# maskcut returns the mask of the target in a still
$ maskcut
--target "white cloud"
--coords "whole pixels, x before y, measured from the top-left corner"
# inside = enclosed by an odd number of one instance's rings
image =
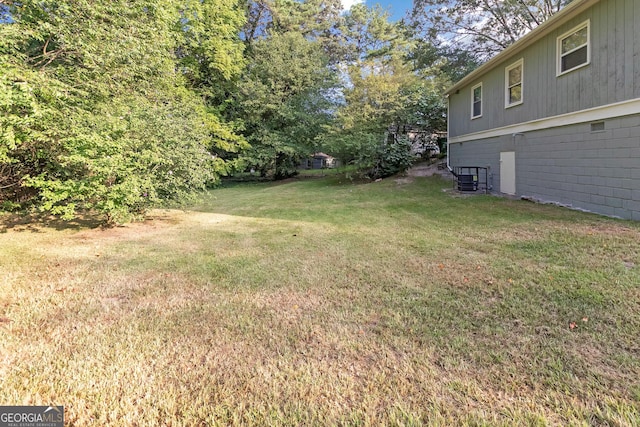
[[[357,4],[360,4],[366,2],[363,0],[341,0],[342,5],[344,10],[348,11],[353,6]]]

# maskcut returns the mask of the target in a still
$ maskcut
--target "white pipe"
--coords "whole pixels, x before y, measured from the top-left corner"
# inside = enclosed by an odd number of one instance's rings
[[[514,133],[512,135],[513,142],[515,143],[517,135],[518,136],[524,136],[524,133],[518,132]]]
[[[450,101],[449,94],[446,94],[445,96],[447,100],[447,163],[447,168],[449,172],[453,172],[453,170],[450,165],[450,142],[449,144],[450,138]]]

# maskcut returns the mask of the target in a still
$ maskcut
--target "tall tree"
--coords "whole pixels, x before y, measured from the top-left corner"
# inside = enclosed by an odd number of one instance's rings
[[[302,1],[290,0],[277,0],[271,32],[281,34],[289,32],[297,32],[307,39],[318,43],[322,48],[330,63],[334,64],[342,59],[344,53],[339,35],[343,19],[341,0],[306,0]]]
[[[267,38],[273,34],[281,34],[289,32],[296,32],[301,34],[307,39],[321,42],[327,49],[326,54],[330,51],[329,47],[337,42],[336,34],[342,19],[342,6],[340,0],[246,0],[247,19],[243,31],[243,37],[249,45],[260,39]]]
[[[245,134],[252,147],[245,155],[245,161],[263,173],[278,179],[294,175],[299,160],[312,152],[317,144],[317,138],[329,118],[330,102],[325,92],[333,85],[333,78],[327,64],[327,59],[318,43],[306,39],[298,32],[288,32],[283,34],[274,34],[270,38],[259,40],[252,46],[248,68],[239,85],[239,116],[244,118]]]
[[[344,37],[348,52],[343,69],[347,71],[348,83],[344,91],[346,103],[340,112],[344,128],[348,129],[353,126],[367,128],[375,132],[381,132],[389,126],[403,121],[409,88],[418,83],[418,76],[414,74],[411,65],[408,60],[411,49],[411,41],[405,37],[400,25],[389,22],[387,13],[379,6],[370,8],[361,3],[353,7],[345,17]]]
[[[266,175],[277,179],[287,177],[295,173],[300,159],[312,153],[317,146],[319,137],[325,130],[327,122],[331,119],[332,101],[331,93],[337,82],[335,66],[342,54],[338,28],[342,19],[340,0],[250,0],[246,2],[247,19],[242,34],[246,47],[247,68],[236,88],[236,101],[233,114],[228,117],[243,123],[243,134],[251,145],[251,149],[239,156],[245,163]]]
[[[242,29],[242,36],[248,46],[256,41],[267,37],[268,33],[268,29],[272,26],[273,18],[273,10],[275,6],[274,0],[246,0],[246,22]]]
[[[539,25],[568,4],[572,0],[415,0],[412,15],[412,21],[415,27],[420,29],[430,36],[431,40],[437,43],[444,40],[449,44],[461,46],[485,58],[489,57],[502,50]]]
[[[419,126],[425,131],[436,133],[445,131],[447,126],[446,120],[447,106],[442,94],[449,86],[463,77],[477,67],[480,62],[474,53],[456,47],[446,46],[435,46],[429,41],[413,33],[410,29],[405,28],[414,42],[408,58],[416,75],[420,76],[420,85],[414,86],[415,89],[407,101],[406,108],[409,114],[408,122]]]
[[[185,4],[172,0],[116,0],[106,3],[95,0],[75,1],[69,0],[17,1],[4,1],[11,19],[0,26],[0,94],[0,148],[1,196],[5,203],[30,202],[41,209],[70,218],[78,208],[96,209],[112,221],[123,220],[157,203],[183,199],[216,179],[226,168],[210,151],[217,134],[232,133],[191,88],[177,57],[180,48],[187,48]],[[212,85],[238,71],[232,67],[234,41],[210,47],[207,52]],[[242,11],[237,9],[238,19],[213,21],[221,34],[228,34],[227,26],[238,29]],[[225,140],[233,140],[232,135],[226,135]]]
[[[200,96],[204,102],[208,113],[206,118],[211,138],[210,151],[220,159],[226,159],[229,167],[233,168],[228,159],[235,159],[240,151],[249,147],[239,131],[237,123],[224,119],[233,117],[233,111],[237,80],[246,67],[245,46],[240,37],[240,29],[246,24],[246,18],[243,12],[244,2],[223,0],[183,0],[180,4],[180,31],[176,32],[178,38],[177,54],[181,72],[186,79],[188,88]]]
[[[386,144],[385,134],[390,127],[396,127],[414,120],[410,111],[411,98],[419,92],[423,82],[408,60],[412,45],[410,40],[406,38],[401,26],[389,22],[388,15],[379,5],[372,8],[360,4],[354,6],[344,17],[343,36],[347,54],[342,65],[342,71],[345,85],[342,91],[345,103],[336,112],[337,121],[331,133],[325,138],[327,150],[341,157],[344,162],[355,161],[361,169],[378,171],[377,166],[384,157],[396,157],[405,166],[404,157],[393,147]],[[387,174],[398,170],[392,168],[385,168]]]

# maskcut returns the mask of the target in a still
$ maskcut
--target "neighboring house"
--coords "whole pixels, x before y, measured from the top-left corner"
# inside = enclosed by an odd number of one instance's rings
[[[392,143],[397,142],[402,137],[406,137],[411,145],[411,154],[426,158],[437,156],[440,152],[439,142],[446,139],[446,133],[442,132],[434,132],[432,129],[428,129],[419,125],[405,125],[401,126],[393,125],[388,127],[387,136],[387,142]]]
[[[434,132],[421,129],[418,127],[407,129],[406,136],[411,144],[411,150],[412,154],[426,158],[434,157],[441,153],[438,145],[439,137],[444,136]]]
[[[300,167],[304,169],[317,169],[334,168],[338,166],[338,161],[333,157],[321,152],[319,152],[314,154],[307,159],[303,160]]]
[[[449,105],[448,148],[450,169],[472,166],[487,168],[489,189],[493,192],[559,204],[610,216],[640,220],[640,0],[575,0],[561,11],[447,90]]]

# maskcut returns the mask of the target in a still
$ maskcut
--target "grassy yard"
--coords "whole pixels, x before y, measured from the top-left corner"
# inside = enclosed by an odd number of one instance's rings
[[[92,228],[90,223],[26,222],[10,216],[0,216],[0,404],[64,404],[69,426],[315,425],[640,426],[640,225],[552,207],[486,196],[462,197],[442,190],[451,184],[436,178],[358,184],[333,176],[275,184],[244,184],[213,191],[194,209],[156,211],[147,222],[110,229]]]

